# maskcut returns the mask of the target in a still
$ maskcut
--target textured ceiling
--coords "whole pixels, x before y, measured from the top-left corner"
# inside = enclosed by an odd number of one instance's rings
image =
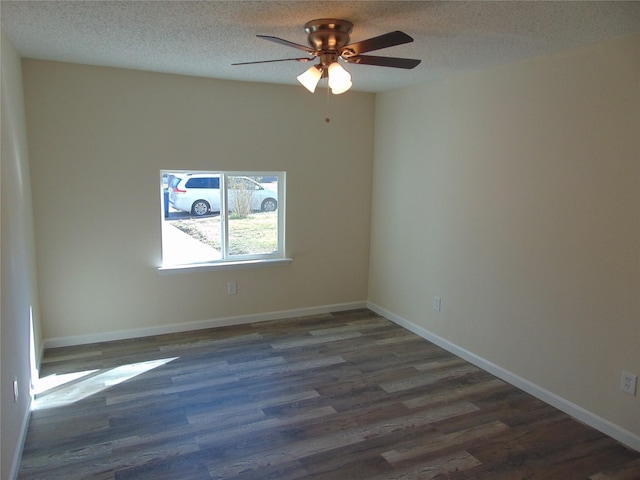
[[[354,90],[377,92],[424,82],[448,75],[550,53],[640,31],[640,2],[572,2],[522,1],[514,2],[350,1],[98,1],[2,1],[0,5],[2,27],[23,57],[193,75],[225,79],[297,85],[295,77],[309,66],[295,62],[232,66],[236,62],[299,57],[301,51],[256,38],[257,34],[271,35],[307,45],[303,25],[309,20],[329,17],[349,20],[355,24],[350,40],[354,42],[396,30],[404,31],[415,39],[413,43],[377,51],[372,54],[423,59],[414,71],[361,65],[347,65],[353,77]]]

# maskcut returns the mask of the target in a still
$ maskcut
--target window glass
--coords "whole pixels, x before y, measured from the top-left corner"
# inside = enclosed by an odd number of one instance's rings
[[[284,258],[284,203],[285,172],[195,172],[161,171],[161,179],[163,211],[162,222],[162,242],[163,266],[171,266],[234,262],[245,260],[252,260]]]

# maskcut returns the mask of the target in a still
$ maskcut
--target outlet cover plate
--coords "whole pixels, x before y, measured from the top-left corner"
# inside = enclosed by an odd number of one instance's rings
[[[635,396],[637,387],[637,376],[633,374],[623,371],[621,377],[621,390],[625,393]]]

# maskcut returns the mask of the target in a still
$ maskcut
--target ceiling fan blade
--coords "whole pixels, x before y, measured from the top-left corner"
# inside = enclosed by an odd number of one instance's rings
[[[347,45],[341,49],[341,55],[348,56],[359,55],[368,52],[402,44],[413,42],[413,38],[401,31],[396,31]]]
[[[403,58],[362,55],[356,55],[358,56],[349,57],[345,59],[348,63],[352,63],[366,65],[383,66],[388,67],[408,69],[412,69],[421,63],[422,60]]]
[[[263,35],[257,35],[257,37],[277,43],[298,49],[306,52],[310,54],[315,54],[315,50],[309,47],[285,40],[278,37]]]
[[[314,59],[312,58],[307,57],[303,57],[301,58],[290,58],[284,59],[264,60],[260,61],[242,62],[230,64],[233,66],[240,65],[245,65],[265,63],[282,62],[287,61],[308,62]]]

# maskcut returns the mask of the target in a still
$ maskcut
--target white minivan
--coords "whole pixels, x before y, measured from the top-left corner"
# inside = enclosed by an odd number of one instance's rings
[[[220,183],[220,175],[215,174],[196,173],[192,174],[175,174],[171,179],[169,185],[169,202],[175,209],[191,213],[196,216],[201,216],[220,211],[221,206]],[[247,177],[234,176],[234,189],[229,189],[228,202],[228,210],[233,211],[235,202],[234,190],[239,186],[250,198],[251,210],[258,211],[276,211],[278,194],[274,191],[265,188],[257,182]]]

